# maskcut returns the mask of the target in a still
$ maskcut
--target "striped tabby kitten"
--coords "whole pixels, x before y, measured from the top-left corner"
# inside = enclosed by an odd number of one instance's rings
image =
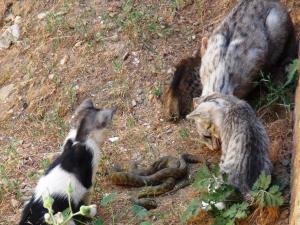
[[[270,161],[268,152],[269,140],[265,128],[256,116],[255,113],[249,104],[231,95],[214,94],[205,97],[199,98],[197,103],[200,105],[190,114],[187,117],[195,120],[197,127],[201,129],[205,128],[207,132],[205,137],[209,140],[213,137],[221,140],[222,153],[221,157],[220,166],[221,171],[227,174],[229,183],[236,187],[245,197],[263,170],[269,175],[272,169],[272,165]],[[200,136],[204,133],[200,130]]]
[[[207,42],[207,47],[202,59],[200,71],[201,80],[203,87],[202,96],[208,95],[217,92],[224,94],[233,94],[241,98],[246,96],[253,87],[253,81],[257,79],[260,71],[277,63],[287,45],[294,37],[293,26],[287,11],[281,3],[277,0],[240,0],[230,13],[214,31]]]
[[[177,120],[182,117],[186,116],[188,113],[192,111],[192,106],[193,98],[201,95],[202,90],[202,86],[200,81],[199,72],[200,67],[201,63],[201,57],[198,51],[195,56],[183,59],[176,65],[176,69],[173,76],[170,85],[166,89],[163,94],[162,98],[164,115],[168,120]]]

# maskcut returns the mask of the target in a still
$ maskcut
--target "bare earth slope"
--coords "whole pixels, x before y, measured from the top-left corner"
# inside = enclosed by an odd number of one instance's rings
[[[98,203],[104,193],[117,192],[117,199],[113,206],[114,224],[139,224],[139,219],[132,220],[132,214],[128,213],[130,205],[126,199],[135,191],[113,186],[107,180],[108,167],[115,162],[129,163],[133,159],[149,163],[161,156],[169,154],[177,155],[183,152],[198,154],[203,161],[218,162],[219,153],[200,148],[193,122],[182,121],[178,124],[172,124],[162,119],[161,104],[158,98],[162,87],[170,79],[174,64],[184,57],[189,56],[198,48],[202,37],[209,34],[215,26],[231,8],[235,4],[235,0],[191,0],[167,1],[153,0],[139,1],[77,0],[50,0],[46,1],[24,0],[5,0],[0,7],[0,24],[3,28],[0,34],[19,16],[20,38],[7,49],[0,51],[0,224],[15,224],[19,219],[23,203],[31,194],[37,180],[57,153],[68,128],[68,121],[76,105],[86,97],[92,97],[99,106],[118,106],[118,111],[110,137],[119,137],[118,141],[111,144],[108,140],[103,147],[103,159],[100,166],[93,201]],[[288,172],[292,142],[292,122],[291,113],[284,116],[268,119],[268,129],[272,144],[272,160]],[[172,195],[158,198],[159,208],[150,213],[149,219],[154,224],[178,224],[182,212],[196,194],[191,186]],[[290,10],[297,29],[298,38],[300,34],[300,1],[288,0],[284,2]],[[97,214],[108,224],[112,224],[111,210],[100,208]],[[282,210],[280,224],[287,224],[288,208]]]

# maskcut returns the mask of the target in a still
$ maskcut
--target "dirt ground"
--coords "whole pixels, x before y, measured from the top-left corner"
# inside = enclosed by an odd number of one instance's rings
[[[0,102],[0,224],[16,224],[19,220],[24,201],[29,198],[38,179],[53,158],[60,150],[60,146],[69,128],[68,122],[76,106],[87,97],[92,97],[99,107],[116,106],[118,110],[113,127],[107,137],[119,137],[118,141],[112,143],[107,140],[102,147],[103,157],[98,173],[93,202],[98,203],[104,193],[117,192],[117,198],[111,209],[99,208],[98,215],[107,224],[140,224],[140,220],[132,218],[128,197],[137,190],[113,186],[107,179],[108,169],[111,164],[120,162],[125,165],[132,160],[140,160],[147,164],[161,156],[170,154],[175,155],[185,152],[196,154],[204,161],[218,162],[219,153],[209,151],[200,147],[193,122],[184,120],[176,124],[165,121],[162,116],[161,104],[158,98],[164,85],[169,81],[176,63],[181,59],[192,54],[199,46],[202,37],[208,35],[235,3],[235,0],[147,0],[143,1],[83,0],[47,0],[43,1],[27,0],[3,0],[0,4],[0,26],[7,27],[13,23],[10,18],[21,16],[21,38],[5,50],[0,50]],[[273,109],[268,109],[258,113],[266,123],[271,141],[271,157],[277,171],[289,184],[290,162],[292,147],[292,112],[275,114]],[[158,198],[159,207],[150,213],[148,220],[157,225],[170,224],[179,224],[181,214],[196,194],[192,187],[187,187],[173,195]],[[287,5],[295,25],[298,36],[300,36],[300,0],[287,0],[282,2]],[[288,224],[289,207],[287,203],[282,209],[278,224]],[[287,201],[289,194],[285,193]]]

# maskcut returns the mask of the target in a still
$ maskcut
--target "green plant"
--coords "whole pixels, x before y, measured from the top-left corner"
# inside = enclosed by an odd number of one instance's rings
[[[108,193],[110,194],[105,194],[100,202],[100,205],[103,207],[108,208],[111,214],[112,220],[111,224],[113,225],[116,224],[114,211],[113,208],[113,203],[117,200],[116,196],[117,197],[116,193]],[[145,219],[148,215],[148,211],[144,208],[138,205],[133,204],[131,207],[131,212],[132,212],[134,216],[131,220],[126,223],[126,225],[132,225],[137,218],[140,221]],[[139,224],[142,225],[151,225],[151,223],[147,221],[143,221]],[[126,213],[128,213],[128,209],[127,208]]]
[[[47,157],[46,159],[42,159],[41,162],[41,166],[43,170],[45,170],[49,167],[51,162],[50,161]]]
[[[181,138],[185,139],[189,137],[189,133],[187,129],[185,128],[183,128],[179,130],[179,135],[180,133]]]
[[[59,112],[59,108],[56,106],[54,106],[54,107],[51,111],[47,112],[44,118],[44,122],[49,125],[48,126],[49,130],[54,130],[52,131],[56,134],[54,135],[59,135],[59,137],[61,137],[65,136],[68,127],[63,118],[63,117],[60,116]],[[54,131],[55,129],[55,133]]]
[[[126,121],[126,124],[129,128],[133,128],[136,124],[136,120],[133,116],[129,116]]]
[[[54,212],[52,208],[54,201],[54,200],[50,195],[46,196],[43,196],[43,205],[48,211],[49,212],[44,215],[45,222],[48,224],[59,225],[65,225],[77,216],[82,215],[80,216],[88,217],[92,217],[95,213],[96,209],[96,205],[92,205],[88,206],[82,205],[79,210],[79,211],[74,213],[72,209],[71,202],[71,194],[73,193],[73,189],[70,183],[66,191],[68,199],[69,207],[65,210],[62,212],[58,212],[54,214]],[[99,224],[99,219],[95,221]],[[82,223],[80,224],[86,224],[84,223],[80,222]]]
[[[160,88],[158,87],[156,87],[152,89],[152,93],[155,97],[156,95],[156,98],[160,98],[162,96],[162,92]]]
[[[251,207],[252,208],[280,207],[283,203],[283,199],[278,186],[271,186],[271,176],[267,175],[263,172],[259,177],[255,183],[250,194],[253,201],[249,203],[242,201],[242,198],[237,198],[238,193],[233,186],[227,183],[227,177],[221,174],[218,166],[212,166],[210,170],[205,164],[198,172],[193,185],[200,193],[200,197],[193,199],[184,212],[182,216],[182,223],[184,223],[199,213],[201,209],[204,209],[214,217],[214,225],[234,225],[237,220],[245,219],[248,215]],[[226,203],[226,208],[221,207],[220,202]]]
[[[122,9],[122,13],[117,16],[114,21],[118,28],[128,35],[130,39],[136,42],[139,42],[145,45],[154,38],[166,37],[172,33],[172,28],[164,22],[162,17],[157,16],[157,8],[154,6],[145,6],[136,2],[131,0],[123,1]]]
[[[46,28],[47,32],[52,33],[50,34],[55,34],[59,31],[58,30],[67,28],[68,26],[68,25],[63,14],[65,13],[49,13],[46,18]]]
[[[109,208],[111,214],[112,220],[112,225],[116,224],[115,223],[115,216],[114,211],[112,205],[112,204],[116,199],[116,193],[111,193],[103,195],[103,197],[100,202],[100,204],[102,207],[106,207]]]
[[[20,186],[21,188],[21,182],[16,178],[9,176],[9,174],[6,168],[5,169],[5,165],[0,165],[0,184],[1,182],[0,189],[0,202],[2,202],[3,198],[5,195],[7,193],[15,195],[17,198],[21,197]]]
[[[123,67],[123,63],[122,59],[118,57],[119,58],[114,59],[112,64],[113,66],[114,71],[119,74],[120,73],[122,72]]]
[[[262,84],[262,88],[266,88],[267,92],[267,95],[259,100],[258,107],[265,105],[265,106],[269,106],[274,103],[282,104],[283,105],[289,109],[290,109],[293,104],[291,98],[291,93],[293,93],[296,87],[296,82],[298,78],[297,70],[299,64],[299,60],[294,60],[289,66],[288,70],[287,79],[283,84],[276,84],[272,82],[270,74],[266,75],[261,72],[261,78],[258,84]]]
[[[274,185],[270,187],[271,183],[271,175],[267,175],[263,172],[253,186],[251,194],[253,196],[255,205],[256,205],[262,208],[267,207],[274,207],[281,206],[284,202],[284,200],[280,191],[279,190],[279,186],[275,185]]]

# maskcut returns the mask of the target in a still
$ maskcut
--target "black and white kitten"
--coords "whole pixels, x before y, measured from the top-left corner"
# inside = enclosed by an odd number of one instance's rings
[[[70,184],[73,189],[71,196],[71,204],[74,212],[78,211],[81,205],[85,204],[89,204],[89,195],[92,190],[92,186],[94,182],[100,156],[100,151],[99,146],[102,142],[104,138],[104,133],[105,129],[111,122],[115,109],[101,109],[95,108],[91,99],[87,99],[77,108],[72,118],[70,131],[64,142],[62,154],[52,163],[44,175],[40,178],[30,201],[25,206],[19,225],[45,225],[44,215],[48,212],[43,206],[43,196],[50,195],[54,200],[53,208],[54,212],[62,212],[69,207],[66,190]],[[89,216],[95,216],[96,210]],[[70,224],[74,224],[73,220]]]

